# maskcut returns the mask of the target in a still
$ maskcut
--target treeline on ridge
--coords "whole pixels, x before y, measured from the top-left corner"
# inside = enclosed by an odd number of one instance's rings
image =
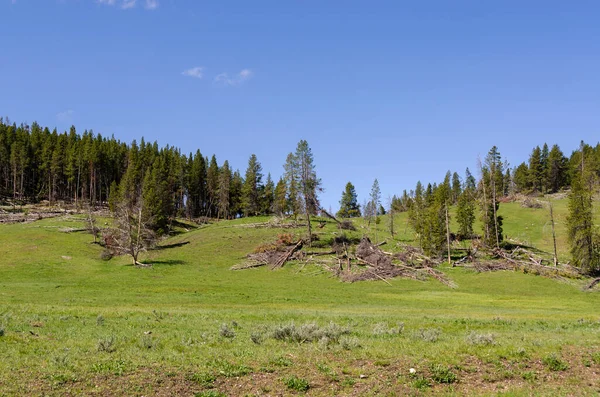
[[[59,133],[33,122],[31,126],[11,124],[7,119],[0,118],[0,198],[4,201],[36,203],[47,199],[50,203],[62,201],[79,205],[112,205],[123,199],[132,201],[133,195],[143,197],[147,207],[152,211],[153,228],[158,231],[167,231],[169,218],[178,216],[191,218],[208,217],[223,219],[268,214],[301,213],[304,209],[301,194],[301,177],[296,155],[292,152],[287,157],[284,176],[275,184],[269,173],[265,179],[260,162],[254,154],[249,157],[248,167],[244,175],[231,169],[227,160],[219,165],[216,156],[206,157],[199,150],[188,155],[181,153],[180,149],[171,146],[159,147],[157,143],[146,143],[143,138],[128,145],[112,136],[107,138],[86,130],[80,136],[72,126],[68,132]],[[318,202],[315,194],[309,205],[311,214],[317,212]],[[311,151],[304,140],[304,150]],[[318,189],[318,183],[312,189]]]

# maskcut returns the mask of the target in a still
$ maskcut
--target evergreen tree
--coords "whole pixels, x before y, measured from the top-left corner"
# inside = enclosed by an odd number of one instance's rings
[[[525,162],[523,162],[514,170],[513,178],[515,186],[515,190],[520,193],[525,192],[529,189],[530,184],[529,177],[529,168]]]
[[[336,215],[342,218],[360,217],[360,206],[358,203],[357,194],[354,186],[350,181],[346,185],[340,201],[340,209]]]
[[[452,176],[452,186],[451,190],[452,194],[452,201],[451,199],[452,204],[456,204],[460,195],[462,190],[460,178],[458,174],[459,173],[454,172]]]
[[[593,206],[592,208],[594,178],[592,170],[586,164],[585,148],[582,141],[580,152],[580,164],[572,179],[571,190],[569,197],[569,214],[567,220],[568,236],[571,247],[571,252],[573,263],[584,270],[591,273],[600,270],[600,256],[597,247],[598,243],[593,224]]]
[[[548,177],[549,155],[549,149],[547,143],[544,143],[541,151],[540,158],[541,169],[540,172],[540,181],[541,191],[546,194],[548,183]]]
[[[557,192],[567,184],[567,166],[568,168],[567,160],[557,144],[552,146],[552,147],[548,155],[547,168],[546,167],[547,181],[547,190],[552,193]]]
[[[379,180],[375,179],[372,186],[368,208],[365,209],[365,216],[367,217],[369,224],[373,218],[377,216],[378,209],[381,205],[381,193],[378,181]]]
[[[447,204],[451,197],[450,176],[446,175],[444,182],[432,189],[432,199],[430,204],[427,208],[423,231],[422,247],[425,253],[431,256],[439,256],[445,252],[448,248],[447,241],[447,235],[446,220],[449,219],[447,212]]]
[[[310,246],[312,243],[312,232],[310,220],[310,215],[315,215],[320,205],[318,201],[317,192],[321,190],[321,181],[317,177],[312,152],[306,140],[301,140],[298,144],[294,155],[299,177],[299,190],[304,202],[304,210],[307,220],[307,227],[309,242]]]
[[[271,214],[273,206],[274,200],[275,186],[270,173],[267,176],[267,180],[262,190],[261,199],[261,211],[260,209],[261,214]]]
[[[456,219],[459,225],[459,229],[458,234],[463,238],[470,239],[473,235],[473,226],[475,219],[475,191],[468,187],[467,189],[463,190],[459,198],[457,206]]]
[[[282,178],[280,178],[275,188],[274,197],[273,208],[273,212],[278,216],[283,216],[287,211],[288,204],[287,197],[287,188],[285,180]]]
[[[494,246],[499,247],[500,243],[503,239],[502,228],[502,217],[498,215],[499,203],[498,199],[502,194],[503,166],[500,154],[496,146],[493,146],[489,151],[481,170],[482,174],[482,179],[481,183],[482,191],[482,218],[484,237],[484,243],[489,246]]]
[[[541,155],[541,151],[538,145],[533,150],[529,160],[529,184],[533,191],[541,192],[544,179],[544,168],[542,162]]]
[[[233,174],[230,187],[230,212],[231,216],[235,218],[243,216],[243,184],[244,182],[238,169]]]
[[[244,212],[246,216],[254,216],[260,214],[261,209],[260,196],[260,192],[262,188],[262,169],[261,165],[258,161],[256,155],[252,154],[248,162],[248,167],[245,174],[243,192]]]
[[[425,217],[425,211],[426,207],[425,195],[423,187],[420,181],[418,181],[416,187],[412,206],[410,207],[408,217],[409,215],[409,222],[411,226],[417,235],[419,239],[419,245],[422,249],[423,247],[424,221]]]
[[[228,219],[230,215],[230,194],[232,175],[229,165],[228,161],[225,160],[222,167],[219,171],[218,206],[218,218]]]
[[[289,153],[286,159],[286,162],[284,166],[287,195],[287,204],[286,206],[294,216],[296,218],[299,213],[303,211],[302,202],[300,195],[300,179],[298,162],[296,157],[293,153]]]
[[[471,173],[468,167],[467,166],[465,173],[465,189],[470,189],[473,191],[477,190],[476,189],[476,181],[472,174]]]
[[[207,175],[206,162],[204,157],[198,149],[193,156],[190,153],[188,166],[189,174],[187,181],[188,207],[188,214],[192,217],[198,217],[205,214],[207,198]]]
[[[217,211],[218,196],[219,178],[219,169],[216,157],[217,156],[213,155],[210,160],[206,178],[207,184],[207,194],[206,215],[210,217],[216,215]]]

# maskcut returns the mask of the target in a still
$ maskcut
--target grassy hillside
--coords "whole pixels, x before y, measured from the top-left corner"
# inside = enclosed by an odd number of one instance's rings
[[[65,217],[24,224],[0,225],[0,367],[0,395],[250,395],[330,395],[463,394],[558,395],[594,395],[600,392],[600,294],[582,291],[580,281],[557,281],[514,272],[478,273],[466,269],[446,267],[442,269],[459,287],[453,290],[435,281],[391,280],[391,286],[381,282],[342,283],[320,268],[293,262],[278,271],[261,268],[239,271],[228,270],[261,242],[275,239],[282,229],[242,227],[246,223],[263,222],[265,218],[230,221],[194,228],[170,238],[142,258],[153,265],[152,269],[131,267],[126,257],[100,261],[101,247],[91,244],[90,234],[61,232],[63,227],[80,227],[81,218]],[[501,205],[508,237],[550,251],[552,243],[545,210],[523,209],[517,202]],[[397,241],[411,241],[413,237],[402,213],[396,217]],[[557,230],[564,230],[565,201],[556,201]],[[338,232],[332,222],[318,231],[323,242]],[[390,249],[397,249],[385,231],[385,219],[377,230],[378,240],[388,239]],[[558,233],[561,258],[568,258],[564,232]],[[365,226],[352,234],[359,236],[367,230]]]

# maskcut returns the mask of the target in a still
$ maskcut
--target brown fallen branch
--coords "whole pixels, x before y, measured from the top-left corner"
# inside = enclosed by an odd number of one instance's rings
[[[334,250],[330,251],[324,252],[304,252],[305,255],[310,256],[319,256],[332,255],[338,253]]]
[[[298,242],[283,255],[281,257],[271,268],[272,269],[281,268],[289,259],[294,253],[296,251],[301,248],[303,244],[303,240],[299,240]]]
[[[259,267],[267,265],[267,263],[265,262],[257,262],[255,263],[251,263],[240,266],[235,266],[230,269],[231,270],[242,270]]]
[[[327,217],[333,220],[339,224],[341,224],[341,222],[334,216],[322,208],[320,208],[321,212]]]
[[[586,288],[588,290],[592,289],[595,286],[600,283],[600,278],[597,278],[593,280]]]
[[[378,274],[372,271],[368,270],[366,271],[372,274],[378,278],[383,281],[390,286],[392,286],[392,284],[390,283],[384,278]]]

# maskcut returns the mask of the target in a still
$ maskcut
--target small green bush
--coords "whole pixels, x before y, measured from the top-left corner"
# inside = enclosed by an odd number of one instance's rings
[[[284,379],[284,383],[287,387],[288,389],[302,392],[307,391],[310,387],[310,385],[308,381],[302,378],[299,378],[295,376],[291,376],[291,377]]]
[[[438,383],[450,384],[457,382],[458,378],[448,367],[442,365],[437,364],[430,366],[432,380]]]
[[[418,389],[420,390],[425,389],[431,387],[431,384],[429,380],[424,377],[421,376],[416,378],[413,382],[413,386]]]
[[[211,388],[216,380],[216,378],[213,374],[207,373],[194,373],[187,376],[186,377],[187,380],[192,381],[203,387],[207,388]]]
[[[207,390],[209,391],[205,391],[199,392],[194,394],[195,397],[226,397],[228,396],[224,393],[213,390]]]
[[[542,361],[545,366],[549,369],[553,371],[564,371],[568,369],[568,365],[554,354],[545,357]]]

